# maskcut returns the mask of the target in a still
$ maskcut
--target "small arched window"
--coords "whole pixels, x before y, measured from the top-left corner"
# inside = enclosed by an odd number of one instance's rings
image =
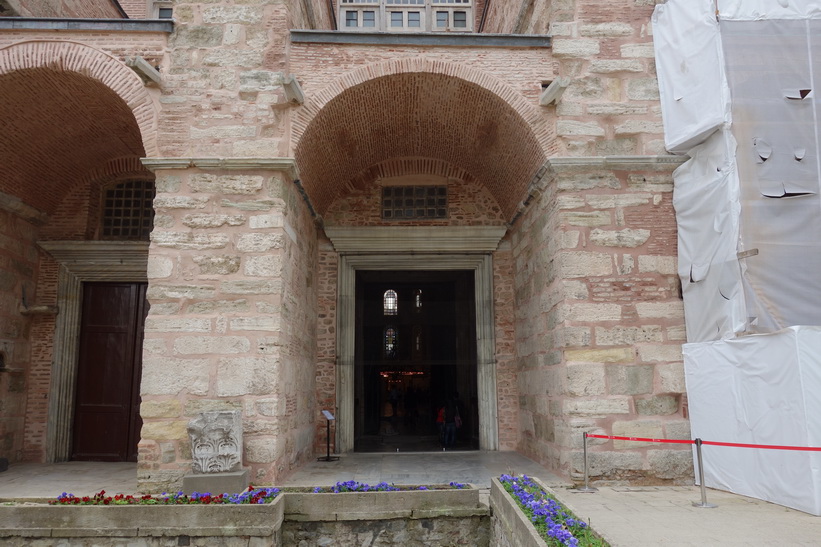
[[[389,289],[383,295],[383,315],[398,315],[398,296],[395,290]]]
[[[148,240],[153,226],[153,220],[154,214],[153,203],[155,192],[154,182],[150,180],[129,180],[108,186],[104,191],[102,202],[101,235],[102,239],[127,240]]]

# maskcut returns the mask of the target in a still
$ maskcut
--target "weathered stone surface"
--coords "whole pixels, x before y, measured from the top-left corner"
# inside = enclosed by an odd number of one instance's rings
[[[201,274],[212,275],[229,275],[235,273],[239,270],[241,260],[239,256],[196,256],[192,259],[199,267]]]
[[[232,6],[220,5],[203,8],[202,17],[204,23],[231,23],[254,24],[260,23],[262,19],[263,11],[259,6]]]
[[[272,277],[280,274],[282,270],[282,260],[280,256],[272,254],[273,255],[257,256],[247,257],[245,265],[245,274],[254,277]]]
[[[154,206],[156,210],[169,209],[201,209],[205,207],[208,202],[208,197],[174,196],[166,196],[160,195],[154,198]]]
[[[606,416],[614,414],[628,414],[630,411],[629,400],[625,397],[619,397],[617,398],[603,398],[582,400],[576,399],[568,399],[563,402],[563,412],[570,415],[589,416]]]
[[[598,54],[600,50],[600,45],[598,40],[592,39],[563,39],[554,40],[552,46],[552,52],[554,56],[559,58],[566,57],[576,57],[583,58]]]
[[[662,392],[677,393],[683,393],[686,391],[684,371],[684,364],[680,362],[678,363],[660,364],[656,365],[660,381],[660,387]]]
[[[637,420],[639,421],[617,421],[612,424],[613,436],[635,437],[659,439],[663,438],[663,429],[661,421]],[[639,441],[631,441],[613,440],[613,447],[617,450],[638,448],[657,445],[654,443]]]
[[[610,321],[616,321],[622,319],[622,307],[618,304],[612,304],[604,303],[600,304],[586,303],[574,303],[569,306],[566,318],[571,321],[589,322]]]
[[[160,256],[153,255],[155,256],[149,256],[147,267],[147,278],[152,279],[167,278],[171,276],[174,264],[172,258]]]
[[[229,237],[224,234],[207,234],[187,232],[162,232],[154,230],[151,235],[152,242],[161,247],[168,247],[183,250],[193,250],[216,249],[225,248],[229,242]]]
[[[273,214],[257,215],[250,216],[249,225],[252,229],[275,228],[284,226],[284,217],[278,213]]]
[[[223,39],[223,31],[221,27],[211,26],[200,26],[184,25],[177,28],[175,34],[174,45],[177,47],[212,47],[220,45]]]
[[[238,238],[236,246],[239,251],[248,252],[264,252],[269,250],[282,248],[284,245],[284,237],[282,234],[262,233],[251,233],[249,234],[243,234]]]
[[[229,313],[247,311],[249,308],[248,301],[244,299],[239,299],[235,300],[221,300],[197,302],[188,306],[188,311],[193,314],[206,314],[218,312],[223,313]]]
[[[152,356],[143,358],[143,375],[141,383],[141,395],[176,395],[182,393],[187,393],[193,395],[204,395],[208,394],[209,378],[209,363],[207,359],[178,359],[165,356]],[[144,434],[143,438],[151,438]],[[185,438],[184,434],[177,438]]]
[[[211,320],[204,318],[174,317],[161,317],[149,316],[145,322],[145,332],[211,332]]]
[[[247,280],[225,281],[221,283],[222,292],[226,294],[244,294],[249,295],[254,294],[258,295],[265,294],[275,294],[279,292],[281,285],[281,279],[260,281]]]
[[[590,232],[590,242],[602,246],[636,248],[647,242],[651,234],[650,230],[635,230],[627,228],[620,230],[605,230],[595,229]]]
[[[215,392],[218,396],[267,395],[275,392],[280,368],[277,358],[267,357],[249,357],[223,358],[219,361],[215,388]]]
[[[186,425],[186,421],[175,420],[171,421],[167,420],[159,421],[152,421],[148,420],[143,423],[141,434],[144,438],[155,440],[178,440],[185,437]]]
[[[592,122],[584,122],[569,120],[559,120],[557,123],[557,134],[561,136],[575,136],[579,135],[592,136],[605,136],[605,131],[598,123]]]
[[[641,255],[638,259],[639,272],[646,273],[657,273],[665,275],[677,275],[677,258],[672,256]]]
[[[612,214],[608,211],[596,211],[588,212],[574,211],[562,213],[561,217],[562,221],[572,226],[582,226],[587,227],[609,225],[613,223],[613,219]]]
[[[209,298],[213,296],[215,292],[215,288],[207,285],[165,285],[152,283],[147,290],[147,294],[150,299],[192,299]]]
[[[638,415],[653,416],[658,416],[675,414],[678,410],[679,404],[677,397],[669,395],[661,395],[645,398],[636,398],[635,403]]]
[[[604,253],[586,252],[577,252],[569,251],[561,254],[560,272],[562,278],[571,278],[597,276],[609,275],[613,273],[613,260],[612,255]]]
[[[232,336],[184,336],[174,339],[174,352],[178,354],[188,355],[203,354],[232,354],[245,353],[249,351],[251,346],[250,342],[246,337]]]
[[[599,364],[573,364],[567,366],[566,387],[566,393],[575,396],[583,396],[600,395],[605,393],[605,381],[604,366]]]
[[[277,331],[280,327],[280,318],[279,314],[274,316],[266,317],[244,317],[232,318],[229,322],[231,330],[236,331]]]
[[[646,342],[661,342],[663,339],[661,326],[630,327],[618,326],[609,329],[604,327],[595,327],[595,336],[596,344],[600,346],[620,346]]]
[[[215,473],[240,471],[242,467],[243,441],[242,422],[240,411],[226,411],[204,411],[188,423],[187,430],[191,446],[192,462],[193,473]]]
[[[676,344],[654,344],[650,345],[643,345],[639,347],[639,360],[642,362],[673,362],[682,360],[682,350],[680,345]]]
[[[244,194],[249,195],[257,193],[263,188],[263,176],[237,175],[223,175],[201,174],[191,176],[188,182],[189,186],[193,192],[218,193],[229,195],[240,195]],[[252,135],[245,135],[245,129],[243,129],[241,135],[230,135],[233,136],[254,136]]]
[[[648,462],[652,475],[660,479],[675,480],[675,479],[692,481],[694,473],[692,451],[688,449],[686,450],[648,450],[647,457]]]
[[[188,214],[183,217],[182,222],[185,226],[192,228],[217,228],[225,225],[234,226],[239,226],[245,223],[245,219],[244,215],[236,215],[210,214],[202,213],[200,214]]]
[[[640,302],[636,303],[636,309],[640,318],[654,318],[683,319],[684,315],[683,304],[682,300],[673,302]]]
[[[176,399],[171,399],[167,400],[145,400],[140,403],[140,414],[143,419],[178,417],[182,415],[182,405],[180,401]]]
[[[649,365],[634,365],[630,366],[614,365],[609,365],[606,370],[610,394],[619,395],[627,395],[648,394],[653,392],[653,366]]]

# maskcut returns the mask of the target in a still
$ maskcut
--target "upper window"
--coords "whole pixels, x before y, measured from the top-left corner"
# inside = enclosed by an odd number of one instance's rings
[[[398,296],[395,290],[390,289],[385,291],[383,295],[383,315],[398,315]]]
[[[423,32],[438,31],[472,32],[473,28],[473,0],[339,0],[339,14],[340,28],[351,31]]]
[[[101,235],[103,239],[148,240],[153,226],[153,218],[154,214],[153,203],[155,189],[153,181],[147,180],[130,180],[110,186],[103,191],[102,210]]]
[[[446,186],[385,186],[382,190],[382,218],[388,220],[442,219],[448,217],[448,195]]]

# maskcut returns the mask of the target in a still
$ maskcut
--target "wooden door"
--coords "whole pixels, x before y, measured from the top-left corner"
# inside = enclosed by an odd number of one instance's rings
[[[84,283],[73,432],[72,459],[91,461],[136,461],[141,424],[139,413],[139,394],[144,320],[147,312],[145,283]]]

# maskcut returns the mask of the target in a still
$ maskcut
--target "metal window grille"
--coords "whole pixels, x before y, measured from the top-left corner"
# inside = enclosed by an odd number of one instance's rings
[[[387,220],[439,219],[447,218],[448,212],[448,195],[446,186],[390,186],[382,188],[382,217]]]
[[[132,180],[120,183],[110,187],[105,190],[103,201],[102,230],[102,238],[107,239],[148,240],[152,229],[154,216],[153,201],[155,194],[155,189],[153,181],[143,180]]]

